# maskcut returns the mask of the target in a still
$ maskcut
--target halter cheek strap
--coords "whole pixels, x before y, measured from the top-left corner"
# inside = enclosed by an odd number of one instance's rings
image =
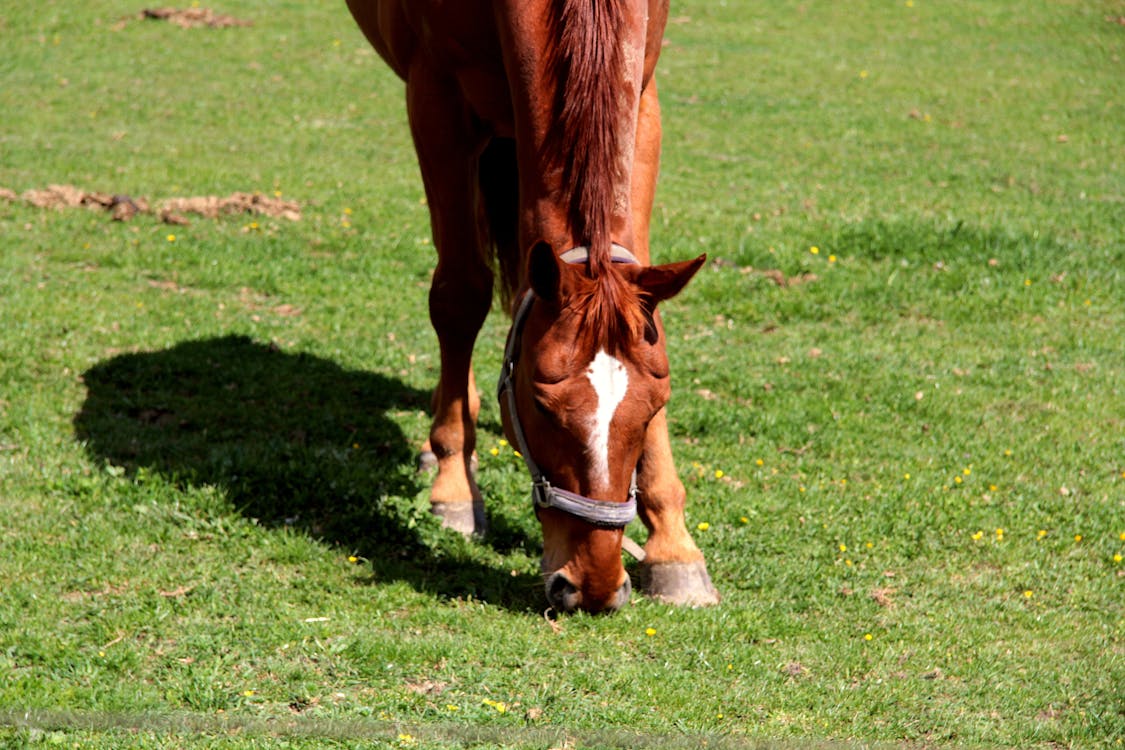
[[[506,399],[510,423],[518,450],[532,478],[532,500],[536,508],[554,508],[601,528],[623,528],[636,517],[636,471],[633,472],[628,499],[625,503],[593,499],[553,486],[532,458],[518,414],[514,385],[515,364],[519,356],[523,326],[536,297],[532,289],[528,289],[520,301],[507,339],[497,396]],[[588,248],[578,247],[563,253],[559,258],[565,262],[575,264],[587,262],[589,258]],[[613,245],[612,258],[613,263],[638,263],[637,259],[624,247]]]

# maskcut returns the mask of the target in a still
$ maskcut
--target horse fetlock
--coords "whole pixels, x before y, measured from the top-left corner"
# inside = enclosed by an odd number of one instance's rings
[[[437,469],[439,465],[439,460],[437,455],[434,451],[422,449],[416,459],[416,465],[418,473],[428,473]],[[479,466],[479,458],[475,451],[470,455],[469,468],[470,472],[475,476]]]

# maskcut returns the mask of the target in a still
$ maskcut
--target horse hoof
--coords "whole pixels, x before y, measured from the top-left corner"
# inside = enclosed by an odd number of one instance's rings
[[[425,450],[419,453],[416,460],[417,470],[421,474],[437,468],[438,462],[436,454],[433,451]]]
[[[640,566],[640,580],[645,593],[653,598],[670,604],[693,607],[717,605],[721,597],[710,580],[704,561],[684,563],[677,562],[663,563],[645,563]]]
[[[486,530],[486,520],[482,502],[465,501],[457,503],[447,502],[435,502],[431,504],[431,512],[440,518],[442,527],[454,530],[467,537],[483,537]]]

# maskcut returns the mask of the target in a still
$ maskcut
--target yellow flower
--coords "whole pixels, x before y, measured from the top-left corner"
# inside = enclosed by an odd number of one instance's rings
[[[698,531],[707,531],[710,527],[709,522],[700,522],[697,526]]]
[[[176,240],[176,235],[174,234],[168,234],[166,238],[168,242],[175,242]]]
[[[983,536],[983,531],[977,531],[971,535],[971,538],[975,541],[979,541]]]
[[[1074,536],[1074,540],[1076,543],[1082,541],[1083,537],[1081,534],[1077,534]]]
[[[906,473],[905,475],[904,473],[904,480],[909,480],[911,479],[911,475],[910,473]]]
[[[840,552],[846,552],[847,548],[846,544],[842,543],[841,542],[838,546]]]
[[[518,458],[521,458],[522,460],[522,453],[520,453],[520,451],[516,450],[518,451],[513,451],[514,455]]]
[[[498,456],[500,451],[498,447],[494,447],[490,449],[489,453],[493,456]]]
[[[502,438],[498,440],[498,444],[502,447],[507,447],[509,444],[507,440]]]
[[[245,697],[251,697],[255,695],[255,691],[251,689],[250,689],[243,691],[242,694]]]
[[[837,259],[838,258],[834,255],[829,255],[828,258],[828,262],[831,263],[835,263]]]
[[[657,631],[653,628],[652,627],[648,627],[645,631],[645,635],[650,637],[655,635]]]
[[[971,474],[971,467],[967,467],[965,468],[964,468],[962,473],[966,476],[972,475]]]
[[[811,246],[809,252],[814,255],[819,254],[819,247],[815,246]]]
[[[1012,456],[1012,451],[1009,449],[1004,449],[1006,450],[1002,453],[1005,457],[1009,457]]]
[[[864,635],[864,640],[867,641],[872,641],[873,639],[873,635],[869,633],[868,633]]]
[[[749,522],[749,518],[745,516],[741,516],[739,520],[743,524],[748,524]]]
[[[503,713],[507,711],[507,705],[502,702],[489,699],[483,699],[483,704],[491,707],[495,709],[498,713]]]
[[[342,212],[346,215],[351,215],[353,210],[349,207],[345,207]]]
[[[1122,541],[1125,541],[1125,532],[1121,532],[1119,535],[1119,539]]]
[[[1118,553],[1113,556],[1113,560],[1115,563],[1119,563],[1123,561],[1123,556],[1119,553]]]
[[[1048,534],[1047,530],[1043,529],[1040,529],[1037,533],[1037,540],[1041,540],[1047,536]]]
[[[869,72],[866,70],[861,70],[859,73],[859,77],[862,79],[866,79],[869,75]]]
[[[956,476],[954,479],[954,483],[959,484],[961,484],[963,480],[960,476]]]
[[[872,549],[874,547],[874,543],[869,541],[865,543],[866,548],[868,549]]]
[[[992,492],[993,492],[997,491],[998,487],[998,486],[994,484],[990,484],[988,489]]]
[[[720,468],[719,470],[715,470],[714,475],[716,479],[720,479],[726,474]]]
[[[1029,589],[1030,590],[1025,590],[1023,593],[1024,597],[1028,599],[1032,598],[1034,596],[1034,592],[1033,591]]]
[[[764,460],[760,458],[755,461],[756,465],[760,467],[764,466]]]
[[[353,564],[358,563],[359,559],[358,557],[354,555],[350,555],[347,559],[349,563]]]
[[[452,704],[447,704],[446,706],[446,710],[453,712],[459,711],[460,707],[456,705]]]

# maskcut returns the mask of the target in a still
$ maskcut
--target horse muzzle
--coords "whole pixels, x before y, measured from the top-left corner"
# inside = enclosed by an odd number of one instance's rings
[[[548,601],[557,612],[570,613],[580,610],[596,613],[613,613],[629,602],[633,586],[627,574],[623,584],[605,600],[597,599],[583,593],[561,572],[554,572],[545,578],[545,588]]]

